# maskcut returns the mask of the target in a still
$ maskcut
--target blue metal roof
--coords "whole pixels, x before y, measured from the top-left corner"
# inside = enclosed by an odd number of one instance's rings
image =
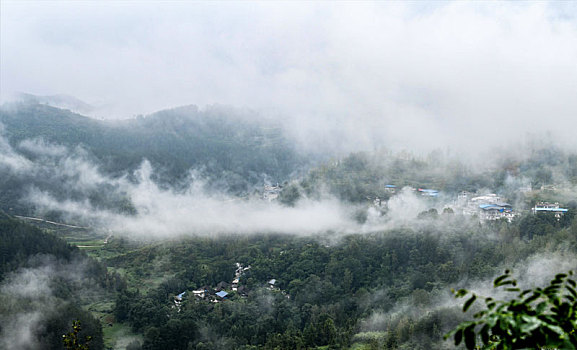
[[[499,205],[497,206],[506,207],[511,207],[513,206],[508,203],[504,202],[499,202],[495,204]]]
[[[390,188],[396,188],[396,186],[394,185],[385,185],[385,187]]]
[[[216,295],[222,298],[226,297],[228,294],[228,293],[224,291],[219,291],[221,292],[217,292]]]
[[[494,204],[481,204],[480,203],[479,208],[484,209],[488,209],[493,208],[498,209],[502,208],[498,205]]]
[[[559,208],[535,208],[535,211],[542,211],[559,212],[567,212],[568,210],[569,209]]]

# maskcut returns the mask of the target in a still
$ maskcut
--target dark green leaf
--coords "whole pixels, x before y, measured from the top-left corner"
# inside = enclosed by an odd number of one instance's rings
[[[509,277],[506,273],[505,275],[502,275],[498,277],[494,280],[494,287],[500,286],[501,281],[505,280],[508,276]],[[507,273],[508,269],[506,272]]]
[[[575,298],[577,298],[577,291],[572,287],[568,285],[566,286],[567,290],[571,293],[571,295]],[[574,300],[576,299],[572,299]]]
[[[489,342],[490,337],[489,330],[489,326],[490,325],[486,324],[480,329],[479,333],[484,344],[487,345]]]
[[[464,332],[465,344],[468,349],[474,349],[476,344],[476,336],[474,330],[475,325],[473,324],[465,328]]]
[[[463,336],[463,331],[462,329],[458,329],[454,336],[455,344],[457,346],[461,343]]]
[[[466,312],[475,301],[476,300],[476,296],[474,293],[465,303],[463,307],[463,311]]]
[[[455,293],[455,297],[458,298],[462,297],[468,294],[468,291],[465,289],[460,289]]]

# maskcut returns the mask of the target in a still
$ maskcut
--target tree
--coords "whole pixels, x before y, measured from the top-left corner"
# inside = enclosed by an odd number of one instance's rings
[[[571,277],[573,272],[557,274],[547,287],[531,289],[521,291],[517,286],[517,281],[511,277],[510,271],[506,269],[505,274],[494,280],[494,288],[505,287],[505,291],[518,294],[510,300],[506,301],[495,300],[489,297],[481,297],[464,289],[454,292],[456,299],[470,295],[468,300],[464,303],[463,312],[467,311],[478,299],[484,299],[486,308],[472,315],[476,320],[462,323],[455,329],[445,335],[445,340],[453,335],[456,346],[464,340],[466,348],[499,349],[550,348],[577,349],[577,283]],[[482,347],[476,347],[477,341],[480,336]]]
[[[296,184],[292,184],[285,187],[285,189],[280,193],[279,198],[279,202],[285,205],[290,207],[294,207],[296,203],[301,197],[301,195],[298,188]]]
[[[64,345],[67,350],[88,350],[89,348],[88,344],[92,338],[91,336],[86,336],[84,344],[79,343],[79,333],[82,329],[81,326],[80,321],[77,320],[73,322],[73,328],[72,332],[70,332],[62,336]]]

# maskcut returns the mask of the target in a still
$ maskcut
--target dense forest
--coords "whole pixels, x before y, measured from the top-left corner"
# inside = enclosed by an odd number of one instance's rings
[[[577,258],[577,196],[577,155],[550,145],[530,147],[516,156],[500,154],[481,167],[440,152],[420,155],[385,150],[316,157],[298,152],[278,127],[217,106],[202,111],[190,106],[116,122],[99,121],[49,106],[30,103],[2,107],[0,118],[2,128],[0,173],[0,229],[0,344],[7,348],[62,349],[62,335],[69,333],[75,320],[82,322],[81,339],[90,334],[89,349],[417,349],[456,348],[442,336],[473,315],[475,308],[463,314],[462,303],[451,298],[450,288],[482,288],[506,268],[521,272],[528,286],[563,269],[575,269]],[[302,204],[334,202],[350,210],[342,212],[348,226],[316,232],[294,232],[281,234],[271,229],[240,234],[233,229],[221,233],[207,224],[206,232],[188,232],[180,226],[178,233],[159,236],[123,232],[123,226],[97,226],[110,218],[129,218],[149,224],[146,211],[160,211],[163,224],[170,228],[161,203],[137,208],[131,194],[151,186],[185,216],[204,209],[208,200],[186,201],[200,193],[189,190],[200,177],[212,203],[236,203],[232,206],[216,206],[217,219],[240,207],[263,211],[254,219],[279,221],[282,228],[284,215]],[[477,195],[495,193],[513,204],[513,217],[481,221],[477,213],[467,216],[455,200],[462,191]],[[539,201],[562,205],[562,215],[529,211]],[[261,196],[262,186],[277,182],[278,201]],[[48,193],[53,197],[52,210],[38,210]],[[75,216],[63,215],[80,203],[88,207]],[[148,161],[152,184],[139,177]],[[394,201],[408,220],[395,221]],[[435,189],[435,197],[422,196],[421,188]],[[103,221],[83,219],[102,214]]]
[[[98,291],[107,294],[124,287],[119,276],[108,273],[106,267],[77,248],[69,245],[62,239],[0,212],[0,335],[0,346],[5,349],[28,348],[59,349],[63,348],[62,335],[71,331],[73,321],[80,320],[83,329],[79,336],[83,339],[87,336],[91,336],[90,349],[103,349],[102,328],[100,322],[91,313],[84,309],[84,305],[92,296],[88,296],[87,290]]]
[[[2,204],[10,203],[10,207],[2,206],[5,211],[16,208],[22,215],[27,208],[19,202],[22,194],[32,185],[40,189],[54,188],[70,197],[86,196],[97,206],[128,212],[133,210],[124,194],[109,184],[103,184],[89,193],[80,194],[61,184],[70,180],[50,173],[50,167],[64,167],[79,159],[89,162],[104,174],[118,178],[132,173],[147,159],[157,171],[153,174],[156,181],[170,187],[186,186],[192,170],[206,181],[211,190],[246,196],[267,181],[282,182],[303,171],[310,164],[311,156],[297,152],[278,125],[266,120],[256,121],[252,113],[214,105],[201,112],[196,106],[181,107],[121,121],[100,121],[47,105],[28,102],[14,105],[5,105],[0,110],[0,121],[2,133],[14,151],[40,167],[34,172],[5,173],[0,180]]]
[[[360,342],[377,349],[426,349],[451,347],[450,342],[443,342],[443,335],[469,316],[463,314],[456,303],[447,303],[450,287],[487,280],[507,267],[521,268],[535,255],[575,254],[577,247],[577,221],[553,222],[544,216],[526,217],[515,224],[500,223],[482,227],[449,214],[435,219],[426,219],[417,227],[341,237],[310,238],[278,236],[232,237],[217,239],[191,239],[144,248],[107,260],[108,266],[125,271],[134,281],[133,287],[118,296],[115,312],[117,320],[127,322],[137,331],[144,334],[143,349],[182,348],[255,348],[275,349],[328,347],[346,348]],[[215,304],[207,299],[194,296],[191,291],[201,288],[217,288],[219,283],[232,281],[236,262],[251,268],[239,278],[244,292],[229,291],[227,299]],[[157,270],[170,277],[155,286],[143,287],[135,281],[153,278]],[[537,229],[549,233],[526,237],[521,228]],[[175,295],[186,292],[179,310],[174,308]],[[266,283],[273,277],[276,281],[273,289]]]

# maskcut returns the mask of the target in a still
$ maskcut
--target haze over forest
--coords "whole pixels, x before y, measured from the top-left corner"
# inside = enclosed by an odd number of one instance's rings
[[[258,115],[283,121],[307,145],[342,151],[370,150],[383,146],[412,150],[426,150],[449,147],[455,152],[464,150],[482,152],[490,145],[500,144],[548,131],[561,140],[575,146],[571,131],[575,128],[576,96],[576,6],[573,2],[488,4],[452,2],[376,2],[325,4],[230,3],[85,2],[32,2],[4,1],[2,5],[1,42],[1,99],[5,101],[18,92],[42,95],[69,94],[97,107],[94,114],[102,118],[126,118],[177,106],[193,104],[200,106],[219,104],[259,111]]]
[[[451,288],[465,288],[498,298],[506,296],[490,287],[493,279],[508,268],[526,289],[544,285],[557,273],[577,269],[577,2],[310,2],[1,1],[0,12],[0,349],[61,349],[74,320],[80,320],[91,349],[463,349],[442,336],[473,315],[448,293]]]

